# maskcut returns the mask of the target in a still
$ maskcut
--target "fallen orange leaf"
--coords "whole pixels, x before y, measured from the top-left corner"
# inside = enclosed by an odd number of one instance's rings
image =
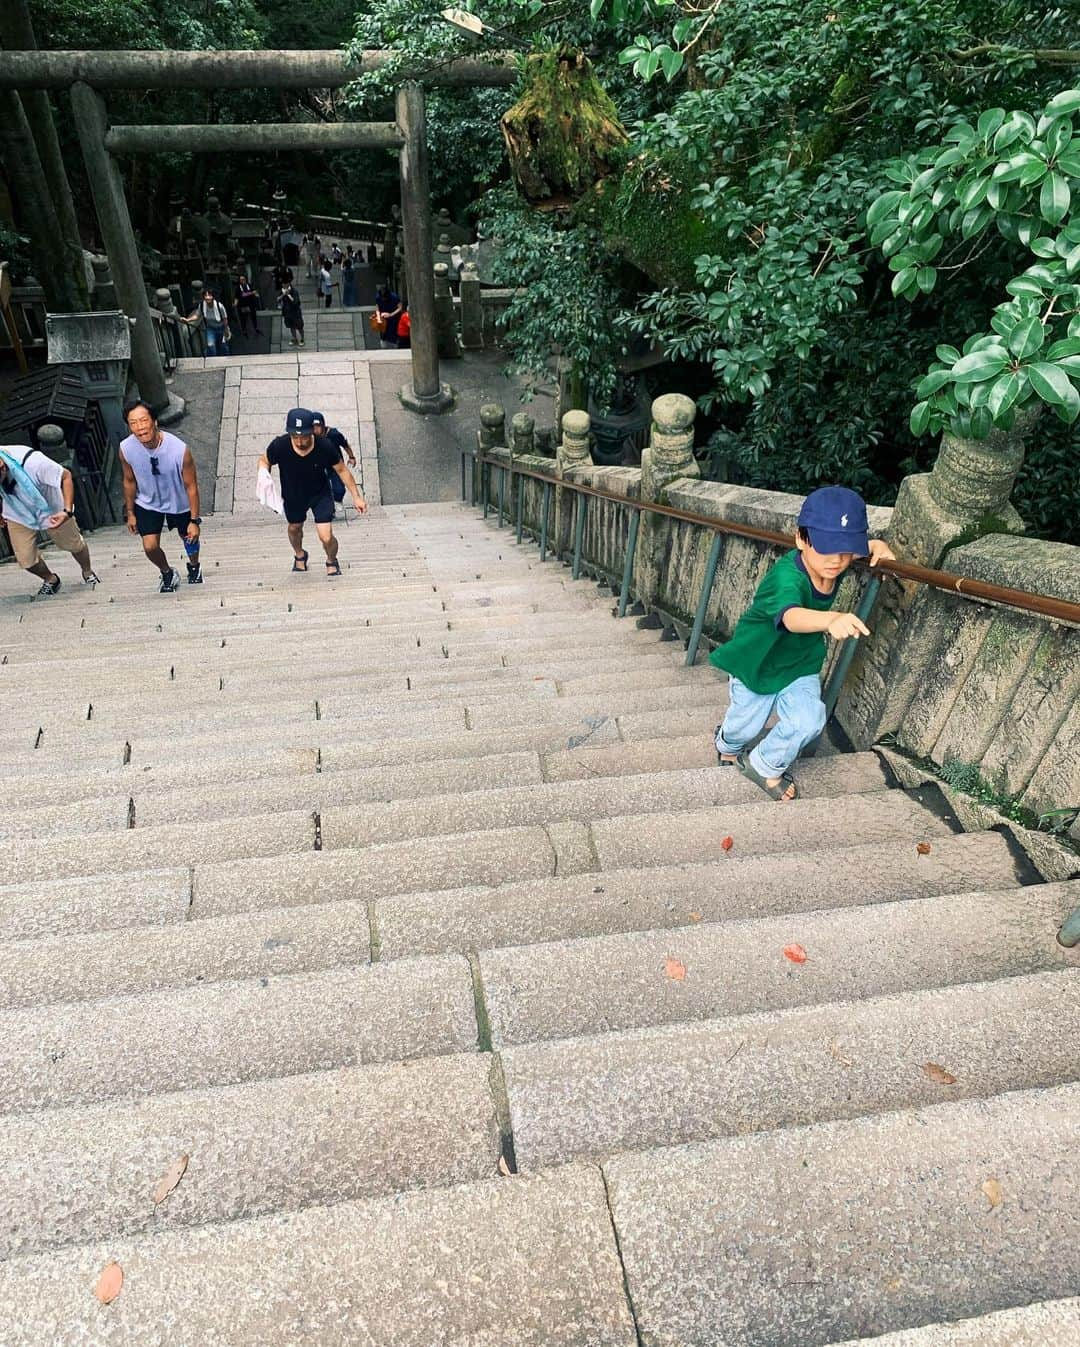
[[[988,1200],[990,1204],[990,1210],[994,1210],[1001,1205],[1003,1198],[1003,1191],[1000,1183],[996,1178],[990,1177],[981,1186],[981,1190]]]
[[[724,851],[730,851],[734,844],[734,839],[730,836],[725,836],[721,842],[721,846]]]
[[[498,1170],[500,1174],[507,1177],[512,1176],[512,1172],[504,1156],[500,1155],[498,1162]]]
[[[123,1270],[117,1262],[112,1261],[102,1270],[94,1289],[94,1294],[102,1304],[109,1304],[119,1295],[123,1282]]]
[[[664,970],[667,977],[672,980],[681,981],[685,979],[687,970],[683,963],[673,958],[668,958],[665,963]]]
[[[916,847],[916,850],[919,855],[929,855],[931,852],[931,844],[927,842],[919,842]]]
[[[957,1078],[939,1064],[927,1061],[922,1068],[927,1076],[935,1083],[945,1085],[952,1085],[957,1082]]]
[[[702,919],[702,913],[695,911],[691,911],[689,914],[689,920],[692,922],[700,922]]]
[[[799,964],[805,963],[808,958],[807,951],[798,943],[785,946],[782,951],[785,958],[794,963]]]
[[[156,1206],[164,1201],[177,1186],[184,1174],[189,1162],[189,1157],[188,1153],[182,1153],[169,1166],[158,1182],[153,1193],[153,1201]]]

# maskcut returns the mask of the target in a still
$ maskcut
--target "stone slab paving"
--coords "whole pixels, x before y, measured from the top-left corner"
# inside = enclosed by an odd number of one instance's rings
[[[1080,1298],[1045,1301],[950,1323],[936,1323],[868,1339],[849,1340],[834,1347],[1080,1347]]]

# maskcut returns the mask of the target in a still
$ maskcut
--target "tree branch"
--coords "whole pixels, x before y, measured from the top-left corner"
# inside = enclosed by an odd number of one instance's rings
[[[1080,49],[1040,49],[1022,50],[995,43],[984,43],[966,50],[953,50],[948,54],[955,62],[962,63],[982,55],[1002,53],[1009,54],[1012,59],[1032,59],[1043,63],[1065,65],[1080,64]]]

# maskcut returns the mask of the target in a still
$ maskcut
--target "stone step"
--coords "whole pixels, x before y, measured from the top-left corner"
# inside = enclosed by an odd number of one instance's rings
[[[191,904],[191,870],[185,866],[171,869],[141,870],[126,875],[102,874],[0,886],[0,941],[21,941],[33,938],[80,933],[185,920]]]
[[[264,908],[187,922],[192,888],[187,872],[170,872],[147,881],[160,903],[145,916],[141,906],[120,907],[109,884],[107,906],[98,902],[97,886],[87,886],[80,903],[63,893],[64,884],[44,885],[35,904],[27,893],[17,905],[0,889],[0,912],[18,937],[0,941],[0,1008],[91,999],[207,982],[318,970],[377,958],[383,960],[547,942],[633,931],[670,930],[700,922],[804,911],[1015,886],[1018,880],[1005,840],[990,834],[942,839],[941,856],[934,865],[914,856],[910,843],[828,853],[832,883],[827,894],[821,891],[818,866],[799,857],[755,858],[732,863],[732,873],[718,894],[714,867],[700,866],[576,875],[518,883],[392,895],[373,902],[362,882],[320,889],[307,905]],[[58,888],[67,899],[60,927],[49,906]],[[868,894],[865,874],[879,875]],[[783,889],[762,886],[766,875]],[[886,871],[867,871],[871,865],[890,866]]]
[[[817,1005],[1080,966],[1080,949],[1066,951],[1057,942],[1055,933],[1080,896],[1080,881],[986,893],[966,893],[879,904],[683,926],[676,930],[639,932],[482,951],[479,963],[494,1047]],[[808,957],[802,965],[789,960],[783,951],[800,945]]]
[[[799,850],[724,860],[721,879],[716,862],[584,873],[480,887],[387,894],[371,906],[382,959],[484,949],[640,931],[654,931],[726,921],[980,890],[989,892],[1031,882],[1031,870],[1018,864],[1005,837],[995,832],[936,838],[930,855],[918,855],[909,838],[806,854]],[[821,882],[826,867],[829,883]]]
[[[495,1177],[501,1142],[489,1081],[491,1058],[475,1052],[339,1069],[235,1085],[157,1095],[137,1101],[59,1109],[0,1118],[0,1153],[7,1158],[0,1176],[0,1258],[7,1259],[47,1248],[240,1219]],[[179,1155],[191,1157],[181,1183],[164,1203],[155,1207],[151,1197],[158,1180]]]
[[[82,1002],[71,1002],[0,1011],[0,1114],[55,1108],[287,1076],[312,1071],[478,1050],[470,965],[461,956],[396,961],[385,966],[360,964],[270,978],[265,976]]]
[[[622,693],[615,708],[609,693],[602,691],[588,696],[515,698],[503,696],[494,703],[461,701],[436,702],[409,710],[399,707],[352,719],[347,715],[316,720],[313,706],[311,720],[289,718],[227,728],[206,720],[196,726],[184,719],[178,720],[177,733],[163,736],[160,726],[148,728],[142,736],[120,726],[103,729],[98,737],[64,727],[41,734],[27,732],[21,745],[0,744],[0,765],[23,771],[37,739],[41,741],[33,756],[36,762],[61,759],[78,769],[82,753],[88,751],[96,763],[110,743],[121,756],[125,742],[131,745],[130,760],[137,765],[147,755],[156,761],[167,748],[176,759],[191,759],[203,752],[241,754],[273,748],[307,748],[337,735],[347,739],[361,733],[371,740],[474,732],[479,740],[512,730],[552,724],[566,727],[567,739],[583,737],[612,716],[642,711],[668,711],[680,707],[694,708],[713,728],[726,703],[726,684],[657,687],[650,679],[646,687]]]
[[[641,1341],[732,1347],[832,1343],[939,1320],[944,1308],[959,1319],[1034,1300],[1069,1296],[1080,1282],[1080,1211],[1075,1200],[1075,1176],[1080,1160],[1080,1085],[931,1106],[918,1110],[739,1137],[614,1158],[603,1169],[628,1288]],[[983,1187],[992,1179],[1001,1186],[1001,1204],[993,1209]]]
[[[1029,1304],[951,1323],[940,1322],[878,1336],[834,1344],[833,1347],[1077,1347],[1080,1342],[1080,1297]]]
[[[501,1053],[518,1167],[525,1171],[583,1159],[938,1103],[947,1088],[949,1099],[982,1098],[1009,1091],[1052,1087],[1080,1079],[1080,966],[1073,969],[812,1007],[512,1047]],[[927,1062],[944,1065],[957,1084],[944,1088],[926,1074]]]
[[[107,1240],[0,1263],[0,1305],[5,1306],[6,1347],[31,1347],[80,1341],[103,1343],[103,1312],[109,1341],[128,1347],[162,1340],[162,1325],[169,1325],[170,1343],[230,1347],[304,1341],[326,1347],[431,1347],[435,1342],[561,1347],[637,1347],[601,1175],[596,1168],[582,1165],[542,1176],[494,1180],[156,1234]],[[115,1259],[124,1268],[124,1289],[105,1313],[91,1292],[103,1267]]]
[[[522,826],[570,821],[585,823],[604,818],[661,811],[668,813],[720,805],[740,805],[756,809],[766,797],[740,773],[715,767],[711,767],[602,778],[592,775],[579,779],[382,803],[373,801],[362,809],[330,807],[322,811],[323,846],[329,849],[363,846],[381,842],[493,827]],[[807,798],[828,797],[885,790],[887,783],[878,757],[871,753],[829,758],[808,762],[801,775]]]
[[[401,716],[407,709],[421,713],[457,704],[477,705],[509,699],[527,701],[609,696],[612,702],[639,691],[671,690],[673,704],[726,694],[726,683],[718,682],[710,671],[667,666],[625,670],[619,675],[582,675],[560,680],[542,676],[520,676],[411,688],[406,677],[400,687],[371,692],[362,685],[356,691],[344,682],[335,689],[324,689],[317,683],[276,689],[271,718],[273,725],[296,720],[336,720],[363,721],[380,716]],[[55,738],[65,745],[123,733],[132,741],[152,730],[163,738],[168,736],[160,714],[117,708],[100,713],[95,702],[87,702],[70,709],[67,714],[44,714],[32,717],[17,732],[7,729],[9,744],[43,731],[42,744],[51,747]],[[221,692],[216,700],[184,705],[184,727],[189,733],[267,721],[269,712],[263,697],[248,690]],[[697,689],[697,699],[688,689]]]

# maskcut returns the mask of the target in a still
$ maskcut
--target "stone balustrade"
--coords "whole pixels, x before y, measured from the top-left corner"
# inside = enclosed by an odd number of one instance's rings
[[[838,722],[856,747],[868,747],[888,735],[911,757],[973,765],[995,790],[1037,813],[1080,805],[1080,630],[1039,616],[887,578],[837,709]],[[556,460],[529,452],[520,414],[507,442],[505,412],[495,405],[482,410],[484,452],[499,461],[601,489],[619,500],[589,500],[582,555],[586,574],[618,584],[626,553],[630,509],[619,501],[652,500],[694,514],[794,536],[802,496],[702,480],[692,453],[694,409],[691,400],[672,394],[654,401],[652,430],[641,468],[594,466],[588,452],[588,417],[580,411],[564,415]],[[684,638],[694,618],[714,533],[701,525],[645,514],[640,531],[632,594],[657,618]],[[911,559],[995,584],[1080,602],[1080,547],[995,532],[949,551],[944,557],[905,553]],[[722,535],[720,561],[706,612],[705,638],[718,643],[730,633],[780,548],[734,535]],[[549,517],[550,546],[568,562],[572,543],[572,494],[556,487]],[[950,502],[952,538],[963,528],[962,504],[935,481],[930,492],[910,477],[901,493],[908,531],[916,533],[910,502],[915,495]],[[541,528],[543,487],[526,480],[524,528],[535,536]],[[891,538],[897,526],[892,508],[870,507],[871,535]],[[861,569],[845,578],[839,605],[853,609],[867,580]],[[939,474],[962,450],[969,460],[979,451],[952,445]],[[933,549],[941,546],[941,507],[936,506]],[[508,517],[514,520],[517,488],[506,487]],[[492,469],[492,502],[497,501],[498,471]],[[1010,466],[1015,473],[1016,455],[1010,446]],[[988,475],[1000,496],[1001,481]]]

